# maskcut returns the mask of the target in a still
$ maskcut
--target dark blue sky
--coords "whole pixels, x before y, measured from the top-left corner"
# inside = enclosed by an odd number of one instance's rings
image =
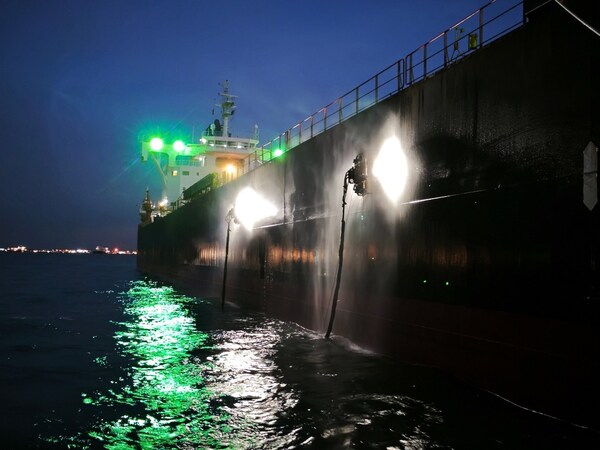
[[[138,209],[147,185],[158,195],[159,178],[152,165],[139,163],[140,138],[153,130],[178,128],[189,135],[193,126],[202,128],[212,121],[211,110],[219,89],[218,82],[229,78],[232,93],[239,95],[237,112],[232,122],[233,133],[250,136],[254,123],[259,125],[263,143],[402,57],[486,2],[482,0],[435,0],[305,1],[267,0],[218,2],[173,0],[169,1],[97,0],[51,1],[3,0],[0,15],[0,129],[3,146],[0,183],[0,247],[21,244],[36,248],[114,246],[135,249]]]

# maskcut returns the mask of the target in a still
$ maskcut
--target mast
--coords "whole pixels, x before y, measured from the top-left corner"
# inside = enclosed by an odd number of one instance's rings
[[[233,115],[236,107],[233,99],[238,96],[229,94],[228,85],[228,80],[225,80],[222,85],[223,89],[223,92],[219,94],[222,98],[222,102],[219,106],[222,110],[222,137],[229,137],[228,126],[229,122],[229,118]]]

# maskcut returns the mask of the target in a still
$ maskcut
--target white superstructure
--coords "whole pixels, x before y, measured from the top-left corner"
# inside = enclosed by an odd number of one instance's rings
[[[159,204],[165,212],[184,201],[182,197],[183,191],[208,175],[214,174],[219,185],[236,178],[243,173],[244,158],[255,152],[258,141],[258,132],[256,126],[252,138],[233,137],[229,131],[229,121],[235,110],[234,95],[229,94],[227,79],[222,85],[221,104],[215,105],[221,108],[221,121],[216,120],[206,128],[196,143],[186,143],[180,140],[169,142],[158,135],[150,140],[142,143],[142,161],[153,161],[161,174],[163,191]]]

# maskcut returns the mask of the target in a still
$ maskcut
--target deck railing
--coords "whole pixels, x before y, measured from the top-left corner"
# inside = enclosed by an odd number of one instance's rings
[[[357,114],[418,82],[425,79],[446,68],[500,37],[523,25],[525,18],[523,11],[523,1],[511,2],[510,7],[505,7],[507,1],[493,0],[423,44],[416,49],[379,72],[375,75],[291,127],[261,147],[244,159],[242,172],[246,173],[266,162],[310,139]]]

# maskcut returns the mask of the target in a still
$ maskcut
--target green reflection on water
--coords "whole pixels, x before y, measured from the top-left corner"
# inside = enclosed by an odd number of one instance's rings
[[[115,334],[117,347],[125,357],[132,361],[132,366],[127,369],[129,380],[120,379],[111,382],[116,388],[90,395],[82,394],[84,404],[104,408],[99,417],[105,418],[108,406],[114,408],[121,414],[117,419],[96,423],[88,435],[110,449],[149,448],[163,448],[184,444],[189,447],[226,447],[224,435],[228,433],[227,417],[217,406],[211,406],[211,399],[216,399],[218,395],[209,391],[204,385],[203,371],[210,369],[210,365],[190,361],[192,352],[199,349],[208,349],[208,335],[196,329],[195,322],[185,307],[195,299],[176,294],[171,287],[160,286],[146,281],[135,282],[125,294],[125,314],[129,319],[120,324],[123,329]]]

